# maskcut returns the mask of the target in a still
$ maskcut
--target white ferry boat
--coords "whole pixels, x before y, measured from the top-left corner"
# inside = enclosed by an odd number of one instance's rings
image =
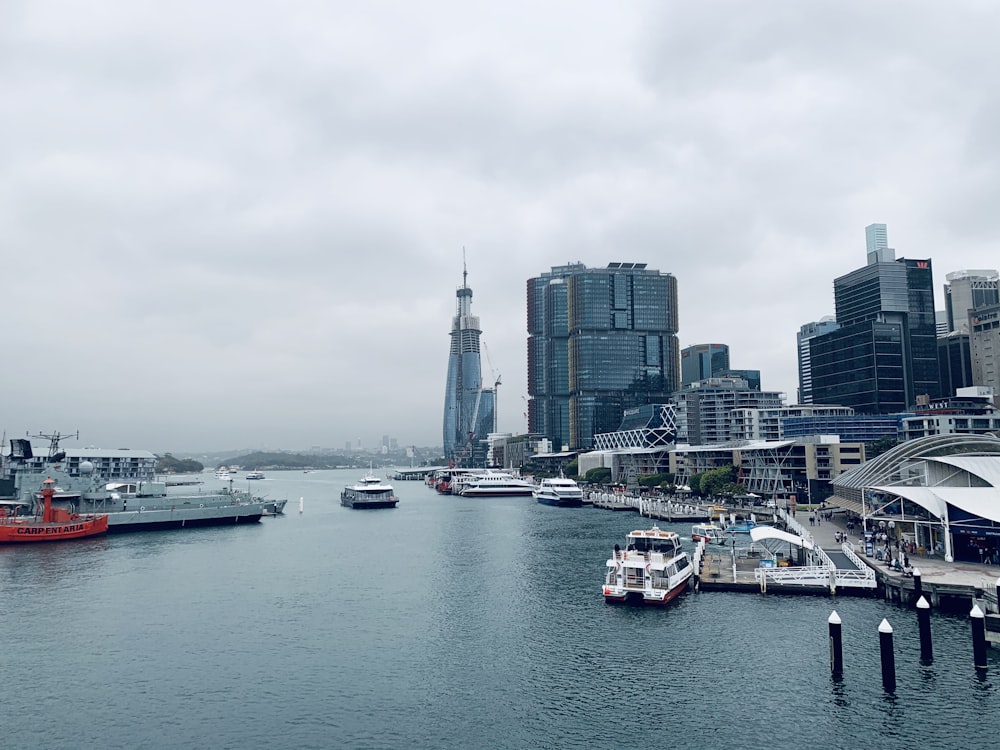
[[[561,476],[550,478],[543,478],[533,493],[536,500],[540,503],[560,507],[579,507],[583,505],[583,493],[580,487],[574,480]]]
[[[508,472],[494,471],[488,471],[478,475],[470,475],[463,483],[459,494],[466,497],[532,496],[535,488],[534,484],[522,478]]]
[[[246,474],[246,480],[262,480],[266,478],[263,472],[258,470],[252,470]]]
[[[691,537],[694,542],[704,541],[708,544],[724,544],[726,541],[726,534],[724,528],[712,523],[700,523],[692,525],[691,532]]]
[[[231,479],[231,475],[228,468],[223,466],[217,469],[214,476],[218,479],[227,480]]]
[[[375,476],[370,471],[356,483],[345,487],[341,494],[341,504],[346,507],[357,509],[395,508],[398,502],[392,485]]]
[[[607,562],[607,571],[603,588],[603,594],[607,603],[665,605],[685,590],[693,573],[693,567],[687,553],[681,549],[679,536],[675,532],[662,530],[654,525],[651,529],[631,531],[627,536],[626,547],[623,551],[616,543],[613,555]]]

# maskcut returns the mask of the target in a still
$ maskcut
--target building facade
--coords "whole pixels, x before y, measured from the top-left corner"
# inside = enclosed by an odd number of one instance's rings
[[[837,330],[839,326],[833,317],[827,316],[818,321],[808,323],[802,326],[797,334],[797,345],[799,385],[798,404],[814,404],[812,389],[812,372],[811,343],[813,338]]]
[[[472,291],[467,284],[467,272],[463,267],[463,285],[456,291],[457,309],[452,322],[444,408],[443,441],[445,458],[454,466],[482,466],[486,464],[488,447],[487,436],[495,430],[495,385],[483,388],[480,353],[481,330],[478,316],[471,314]]]
[[[711,378],[694,383],[675,394],[671,400],[676,405],[678,442],[693,445],[723,443],[732,440],[735,426],[734,415],[743,409],[781,409],[784,405],[784,393],[751,389],[746,381],[738,378]]]
[[[937,398],[940,394],[933,288],[932,265],[929,259],[895,259],[893,249],[876,247],[874,252],[869,251],[867,265],[836,279],[834,284],[837,330],[810,338],[811,398],[815,402],[850,406],[860,413],[885,414],[903,411],[920,397]]]
[[[995,393],[1000,393],[1000,304],[980,308],[969,314],[970,340],[970,354],[972,365],[974,384],[991,387]]]
[[[677,281],[672,275],[648,268],[642,263],[611,263],[605,268],[590,268],[580,263],[557,267],[527,282],[529,432],[549,436],[558,450],[591,448],[595,434],[616,429],[625,410],[641,405],[666,402],[680,381],[678,326]]]
[[[1000,304],[1000,276],[996,270],[962,270],[947,274],[944,289],[948,332],[969,333],[969,313],[977,308]]]
[[[683,348],[680,353],[681,359],[681,386],[685,387],[695,382],[715,377],[730,369],[730,354],[728,345],[722,344],[699,344]]]

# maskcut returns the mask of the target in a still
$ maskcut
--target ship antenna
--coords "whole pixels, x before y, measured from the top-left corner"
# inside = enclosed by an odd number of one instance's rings
[[[463,248],[463,288],[467,288],[467,273],[466,254],[466,250],[464,245]]]

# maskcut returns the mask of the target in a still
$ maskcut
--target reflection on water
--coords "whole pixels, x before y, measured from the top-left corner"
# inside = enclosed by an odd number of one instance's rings
[[[605,606],[600,587],[606,558],[629,530],[650,525],[634,514],[544,506],[528,498],[474,499],[440,496],[418,482],[396,482],[397,509],[355,512],[339,505],[339,492],[359,471],[272,472],[252,489],[289,501],[285,515],[248,526],[128,534],[27,549],[0,549],[0,594],[7,633],[16,633],[18,647],[5,651],[6,738],[12,747],[524,748],[545,747],[684,747],[898,746],[955,747],[955,728],[997,712],[1000,700],[993,676],[1000,663],[994,648],[985,680],[974,675],[967,619],[933,614],[934,664],[920,666],[918,626],[914,612],[872,599],[687,593],[665,610]],[[893,625],[898,690],[889,697],[882,691],[877,627],[884,617]],[[834,607],[843,619],[844,678],[830,678],[827,618]],[[45,711],[55,712],[57,722],[35,720]],[[690,529],[661,523],[686,538]]]

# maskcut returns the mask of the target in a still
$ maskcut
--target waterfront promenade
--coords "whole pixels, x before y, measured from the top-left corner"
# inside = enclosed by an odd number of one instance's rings
[[[1000,565],[988,565],[964,561],[948,562],[939,554],[923,555],[915,554],[909,557],[910,565],[920,573],[922,590],[931,599],[943,597],[953,598],[967,596],[970,600],[984,591],[992,589],[995,593],[997,581],[1000,576]],[[837,549],[841,546],[836,541],[837,533],[843,534],[854,547],[861,559],[872,568],[885,588],[887,597],[894,599],[907,598],[907,593],[913,591],[914,579],[892,568],[884,562],[864,554],[864,540],[856,534],[849,535],[840,514],[834,513],[831,520],[820,519],[816,525],[806,527],[816,544],[824,549]],[[804,525],[808,522],[808,511],[799,511],[795,519]],[[939,602],[931,600],[931,605],[935,605]]]

